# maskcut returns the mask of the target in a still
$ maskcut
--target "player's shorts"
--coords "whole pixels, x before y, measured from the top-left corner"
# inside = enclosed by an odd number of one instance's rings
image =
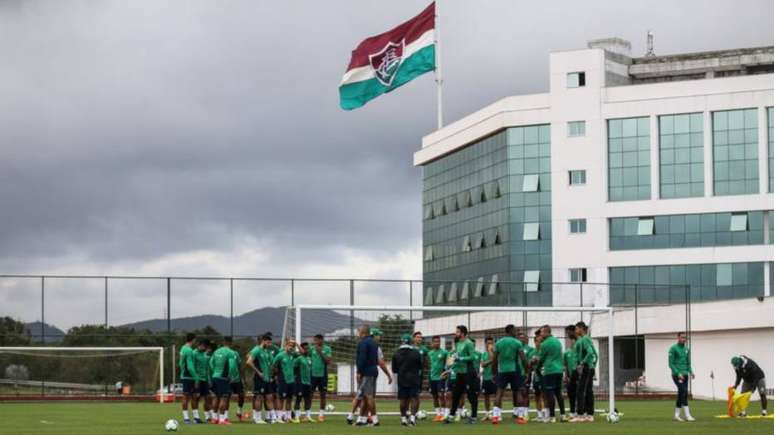
[[[441,394],[445,393],[448,389],[447,382],[444,378],[440,380],[430,380],[430,390],[433,395]]]
[[[490,379],[491,380],[484,380],[482,383],[482,390],[483,394],[487,395],[491,395],[496,394],[497,388],[497,387],[494,381]]]
[[[194,394],[196,391],[196,381],[192,379],[183,379],[181,380],[182,386],[182,392],[187,395]]]
[[[234,382],[230,383],[230,389],[233,395],[234,394],[240,395],[244,394],[244,388],[243,384],[240,380],[239,382]]]
[[[751,382],[749,383],[745,381],[743,383],[741,392],[744,393],[750,392],[756,389],[761,397],[766,395],[766,383],[765,378],[762,378],[756,382]]]
[[[311,377],[311,391],[313,392],[317,391],[322,392],[327,392],[328,378],[329,377],[325,376],[320,377]]]
[[[547,374],[542,376],[542,389],[545,391],[552,391],[557,392],[561,395],[561,388],[563,379],[563,375],[560,373],[555,374]]]
[[[199,381],[197,391],[200,397],[201,395],[202,397],[207,396],[210,394],[210,386],[208,382],[204,381]]]
[[[406,387],[398,386],[398,390],[397,393],[398,399],[412,399],[418,397],[420,390],[418,385],[414,385],[416,386]]]
[[[295,393],[295,383],[286,383],[283,381],[277,383],[277,393],[280,399],[286,399],[294,397]]]
[[[300,382],[296,382],[294,388],[294,392],[297,397],[301,397],[303,398],[311,396],[313,392],[311,384],[304,384]]]
[[[524,384],[524,380],[523,376],[519,373],[515,372],[507,372],[503,373],[498,373],[496,377],[497,388],[504,390],[510,388],[513,392],[523,388]]]
[[[254,395],[261,395],[263,396],[268,395],[275,394],[276,390],[276,384],[273,382],[268,382],[264,380],[256,375],[254,375],[253,380],[254,389],[253,390]]]
[[[532,383],[532,389],[535,393],[539,393],[543,391],[543,379],[541,375],[541,377],[533,376]]]
[[[231,393],[230,383],[228,379],[218,378],[213,378],[213,386],[214,392],[217,397],[221,397],[230,395]]]
[[[362,376],[358,389],[356,398],[362,398],[366,396],[371,397],[375,395],[376,389],[376,376]]]

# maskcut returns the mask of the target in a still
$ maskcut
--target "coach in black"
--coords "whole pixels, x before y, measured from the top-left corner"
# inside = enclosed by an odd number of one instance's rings
[[[763,371],[756,362],[745,355],[740,355],[732,358],[731,363],[735,370],[736,378],[734,385],[735,390],[742,382],[742,393],[751,392],[757,390],[760,396],[762,410],[761,414],[767,416],[767,407],[766,386],[765,375]],[[742,413],[740,416],[746,416],[746,413]]]
[[[406,334],[401,337],[401,345],[392,358],[392,371],[398,376],[398,398],[400,402],[401,421],[401,425],[405,426],[409,425],[416,426],[416,414],[418,410],[422,368],[422,356],[418,349],[411,345],[412,339],[410,335]],[[410,410],[410,416],[407,415]]]

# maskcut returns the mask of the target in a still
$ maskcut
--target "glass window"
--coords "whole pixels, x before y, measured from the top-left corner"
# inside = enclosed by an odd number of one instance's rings
[[[748,224],[747,226],[748,219],[748,213],[734,213],[731,217],[730,227],[730,231],[735,231],[733,232],[742,231],[748,231]]]
[[[758,138],[757,109],[740,109],[734,110],[713,112],[713,168],[714,178],[713,182],[714,194],[718,196],[727,195],[750,194],[759,193],[758,178]]]
[[[484,284],[484,279],[483,277],[479,277],[476,283],[474,294],[474,297],[478,298],[479,296],[480,298],[483,294]]]
[[[437,289],[435,299],[435,303],[438,304],[442,304],[444,301],[444,286],[442,283]]]
[[[569,173],[570,185],[584,185],[586,182],[586,170],[570,170]]]
[[[586,125],[585,121],[572,121],[567,123],[568,137],[576,137],[585,136],[585,125]]]
[[[476,236],[476,241],[474,247],[476,249],[481,249],[486,247],[486,242],[485,237],[483,233],[481,233]]]
[[[540,274],[540,270],[529,270],[524,272],[524,279],[525,291],[530,292],[534,292],[539,290]]]
[[[654,218],[640,218],[638,221],[637,235],[641,236],[646,235],[654,235]]]
[[[470,236],[464,236],[463,241],[462,248],[462,252],[470,252],[472,248],[470,238]]]
[[[702,197],[704,193],[703,128],[703,113],[691,113],[693,114],[664,115],[659,117],[659,132],[660,198]]]
[[[497,294],[499,286],[499,279],[498,274],[494,274],[490,283],[488,294],[489,296],[493,296]]]
[[[433,209],[432,205],[427,205],[429,206],[425,206],[424,213],[424,219],[427,220],[434,219],[435,215],[434,217]]]
[[[718,264],[716,270],[716,286],[731,286],[733,282],[732,276],[733,267],[732,269],[732,264]]]
[[[523,186],[522,192],[535,192],[539,191],[539,174],[531,174],[529,175],[524,175]]]
[[[433,305],[434,295],[433,288],[428,286],[425,290],[425,296],[424,305],[428,306]]]
[[[502,240],[501,236],[500,231],[501,230],[497,229],[495,231],[494,241],[494,245],[498,245],[502,244]]]
[[[640,117],[612,120],[608,120],[608,196],[610,201],[617,201],[650,199],[650,140],[649,117]]]
[[[525,223],[524,225],[523,240],[538,240],[540,235],[540,223]]]
[[[457,294],[458,290],[456,281],[455,282],[451,284],[449,291],[447,295],[447,302],[456,302],[457,298]]]
[[[587,281],[587,268],[571,268],[570,271],[570,282],[574,283],[585,282]]]
[[[433,259],[433,247],[431,246],[427,246],[425,251],[425,255],[424,260],[427,261],[432,261]]]
[[[567,74],[567,88],[574,88],[581,87],[585,86],[585,72],[572,72]]]
[[[586,219],[570,219],[570,233],[573,234],[585,233],[586,231]]]
[[[469,291],[470,283],[467,281],[465,281],[462,286],[462,288],[460,292],[460,300],[467,300],[469,297]]]

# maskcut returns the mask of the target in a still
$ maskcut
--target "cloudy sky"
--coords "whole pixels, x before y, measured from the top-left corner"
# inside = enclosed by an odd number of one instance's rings
[[[434,84],[429,74],[355,112],[339,110],[337,87],[352,50],[362,38],[384,31],[419,12],[428,0],[229,1],[153,0],[54,1],[2,0],[0,10],[0,273],[421,278],[420,170],[411,166],[412,154],[435,123]],[[657,54],[774,44],[774,4],[767,0],[726,2],[706,1],[483,1],[441,0],[446,114],[449,122],[507,95],[546,91],[548,54],[552,50],[582,48],[589,39],[616,35],[632,41],[634,55],[643,54],[646,29],[655,30]],[[0,287],[6,301],[27,293],[27,284],[6,280]]]

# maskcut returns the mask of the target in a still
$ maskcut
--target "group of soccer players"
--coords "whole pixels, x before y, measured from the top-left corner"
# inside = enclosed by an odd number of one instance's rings
[[[328,364],[331,360],[331,349],[320,335],[315,336],[312,345],[306,342],[297,345],[294,340],[287,340],[282,348],[274,344],[272,334],[268,331],[249,352],[244,363],[241,355],[234,349],[231,337],[225,337],[222,346],[217,347],[207,339],[196,340],[195,334],[188,334],[180,351],[179,366],[183,389],[182,415],[185,423],[197,423],[230,424],[228,412],[232,395],[237,397],[237,417],[241,422],[246,416],[243,410],[245,398],[242,370],[246,368],[253,372],[253,420],[256,424],[279,423],[299,423],[303,420],[307,422],[325,421]],[[319,391],[320,410],[316,421],[311,416],[312,399],[315,391]],[[200,418],[199,401],[203,401],[205,419]],[[192,410],[192,420],[189,416],[189,406]]]

